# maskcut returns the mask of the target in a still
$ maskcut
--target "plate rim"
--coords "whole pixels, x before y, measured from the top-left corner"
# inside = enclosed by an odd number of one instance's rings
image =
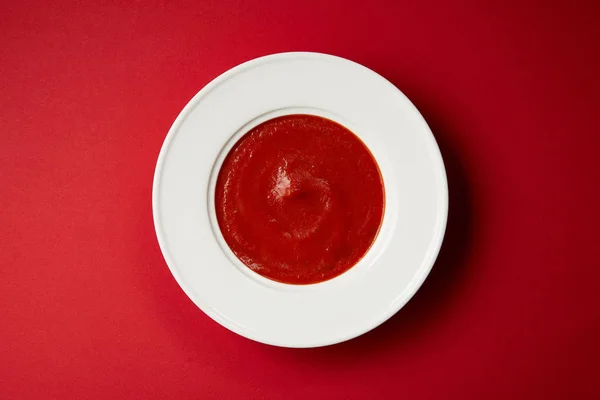
[[[162,144],[157,160],[153,178],[152,199],[152,209],[155,231],[161,252],[170,271],[179,286],[193,303],[212,319],[224,327],[240,335],[255,341],[271,345],[283,347],[320,347],[343,342],[352,339],[370,331],[382,324],[394,315],[410,301],[429,275],[439,254],[445,236],[448,218],[449,200],[449,192],[446,168],[443,159],[439,146],[431,129],[422,115],[416,107],[401,90],[384,77],[364,65],[348,59],[325,53],[299,51],[301,52],[287,52],[271,54],[252,59],[237,65],[216,77],[198,91],[185,105],[172,124]],[[401,299],[381,313],[379,318],[370,321],[367,328],[361,328],[357,331],[349,331],[343,337],[333,340],[327,340],[309,345],[296,345],[263,339],[249,330],[244,330],[224,317],[207,302],[197,297],[176,268],[172,267],[175,263],[167,248],[165,235],[161,224],[159,208],[160,182],[166,157],[172,142],[180,127],[200,100],[223,82],[246,69],[266,61],[274,61],[278,59],[291,58],[300,56],[340,61],[354,64],[368,71],[404,98],[415,114],[426,128],[428,132],[427,136],[435,165],[434,169],[440,172],[441,181],[435,183],[441,197],[437,207],[441,205],[439,227],[433,232],[428,260],[424,261],[421,274],[410,285],[399,292],[405,292]]]

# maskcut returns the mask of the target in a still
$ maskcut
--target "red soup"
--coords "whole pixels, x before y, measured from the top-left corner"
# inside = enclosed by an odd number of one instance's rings
[[[341,125],[325,118],[311,115],[288,115],[269,120],[252,129],[239,140],[227,155],[218,175],[215,198],[217,220],[224,238],[232,251],[248,268],[269,279],[290,284],[313,284],[334,278],[354,266],[368,251],[376,237],[382,222],[384,207],[384,186],[378,166],[371,153],[358,137]]]

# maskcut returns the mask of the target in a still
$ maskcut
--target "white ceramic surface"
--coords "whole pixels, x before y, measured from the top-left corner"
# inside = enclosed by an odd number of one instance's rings
[[[193,302],[218,323],[239,334],[259,342],[288,347],[316,347],[345,341],[369,331],[389,318],[409,300],[427,277],[441,246],[447,220],[448,198],[446,175],[439,149],[427,124],[412,103],[393,85],[376,73],[356,63],[337,57],[315,53],[282,53],[259,58],[240,65],[224,73],[201,90],[184,108],[169,131],[158,159],[153,186],[153,213],[158,240],[165,259],[176,280]],[[372,152],[381,169],[386,191],[386,206],[382,228],[373,246],[359,263],[341,276],[319,284],[298,286],[274,282],[251,271],[236,258],[223,240],[214,213],[214,186],[221,163],[237,139],[254,126],[275,116],[299,113],[320,115],[341,123],[360,137]]]

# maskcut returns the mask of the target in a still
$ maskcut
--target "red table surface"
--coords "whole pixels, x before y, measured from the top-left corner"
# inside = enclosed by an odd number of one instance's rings
[[[599,1],[452,2],[304,2],[222,1],[180,3],[112,2],[2,2],[0,13],[0,399],[161,399],[405,399],[600,398],[600,166],[599,79],[600,63]],[[215,76],[243,61],[265,54],[301,50],[325,52],[355,60],[377,71],[397,85],[422,111],[440,144],[448,172],[450,191],[449,227],[441,255],[426,283],[411,302],[387,323],[356,340],[320,349],[284,349],[256,343],[227,331],[204,314],[180,290],[164,262],[155,237],[151,212],[151,191],[155,161],[169,127],[186,102]]]

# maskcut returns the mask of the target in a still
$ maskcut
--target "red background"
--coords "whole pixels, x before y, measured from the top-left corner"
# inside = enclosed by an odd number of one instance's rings
[[[287,399],[409,398],[414,399],[600,398],[600,252],[599,81],[600,5],[597,1],[521,2],[468,1],[364,2],[219,1],[170,4],[140,2],[36,3],[2,1],[0,13],[0,399],[130,398]],[[451,196],[447,238],[433,272],[415,298],[389,322],[363,337],[329,348],[297,350],[272,347],[249,341],[222,328],[197,309],[174,282],[158,248],[151,215],[151,189],[154,165],[162,142],[177,113],[195,93],[217,75],[243,61],[266,54],[294,50],[320,51],[347,57],[378,71],[404,91],[424,114],[440,144],[447,165]]]

